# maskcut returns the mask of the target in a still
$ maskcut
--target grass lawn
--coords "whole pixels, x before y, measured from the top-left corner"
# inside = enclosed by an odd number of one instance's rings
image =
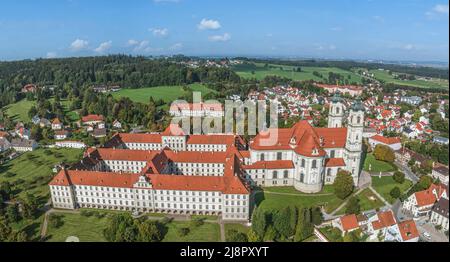
[[[264,190],[265,192],[282,193],[293,194],[304,195],[308,196],[311,194],[307,194],[300,192],[293,187],[291,186],[282,187],[284,186],[280,187],[265,187]],[[332,185],[325,185],[323,188],[322,192],[318,193],[321,194],[333,194],[334,192]]]
[[[395,171],[395,168],[389,163],[382,161],[376,160],[372,153],[368,154],[367,155],[364,164],[364,170],[370,172],[390,172]]]
[[[296,80],[308,80],[323,81],[328,79],[328,73],[331,72],[337,73],[342,75],[346,78],[350,76],[349,82],[352,83],[352,82],[361,83],[361,77],[357,74],[353,72],[333,67],[301,67],[302,72],[294,72],[293,69],[298,67],[270,64],[268,68],[264,67],[264,64],[260,63],[255,63],[256,67],[243,65],[235,67],[234,69],[238,75],[244,78],[255,78],[261,80],[267,76],[274,75],[291,79]],[[314,70],[322,75],[323,78],[313,75]]]
[[[15,185],[13,188],[13,193],[15,197],[19,196],[23,196],[27,193],[33,194],[39,199],[40,203],[44,203],[48,200],[49,194],[48,182],[52,179],[53,175],[52,170],[55,165],[62,162],[67,163],[72,163],[78,161],[82,154],[82,150],[74,149],[38,149],[32,152],[28,152],[23,154],[17,158],[4,164],[0,165],[0,182],[7,181]]]
[[[396,79],[385,70],[384,71],[380,70],[372,70],[369,72],[373,73],[376,79],[383,81],[387,83],[391,83],[400,85],[417,87],[424,88],[436,88],[447,89],[447,91],[449,87],[449,83],[448,80],[442,79],[433,78],[429,80],[418,80],[420,79],[412,80],[406,80]],[[417,75],[416,78],[420,78]]]
[[[390,195],[390,191],[395,187],[399,187],[402,194],[406,192],[412,185],[412,182],[409,180],[405,180],[403,184],[399,184],[393,180],[393,177],[387,176],[379,178],[380,177],[372,177],[372,187],[390,203],[394,203],[395,199],[393,199]]]
[[[79,238],[80,242],[104,242],[106,241],[103,235],[103,231],[107,224],[108,220],[107,216],[100,218],[93,216],[87,217],[79,214],[63,213],[65,214],[57,213],[62,216],[63,224],[60,228],[53,228],[49,223],[47,234],[47,241],[52,242],[63,242],[70,236],[74,236]]]
[[[218,224],[214,223],[204,223],[203,225],[193,229],[185,236],[179,236],[178,229],[185,227],[190,228],[189,222],[181,221],[172,221],[167,225],[168,231],[163,240],[163,242],[220,242],[220,229]]]
[[[299,208],[303,207],[324,206],[326,211],[328,212],[332,211],[344,202],[338,198],[332,193],[330,193],[331,187],[327,187],[323,192],[315,194],[304,194],[297,192],[298,196],[294,195],[285,195],[273,193],[273,191],[259,192],[255,195],[255,200],[258,206],[265,210],[269,212],[282,209],[288,206],[295,206]],[[281,189],[281,190],[290,191],[290,189]]]
[[[233,230],[233,229],[239,232],[245,233],[246,235],[251,228],[252,227],[248,227],[241,224],[235,223],[231,223],[229,224],[224,224],[225,232],[225,233],[229,230]]]
[[[343,238],[342,237],[341,232],[339,229],[331,227],[332,226],[327,226],[325,227],[319,228],[319,231],[331,242],[343,242]]]
[[[182,88],[182,86],[160,86],[158,87],[145,88],[135,89],[121,89],[120,91],[112,93],[113,97],[117,98],[124,97],[128,97],[135,102],[148,103],[151,96],[155,100],[163,99],[167,103],[171,102],[177,99],[182,96],[186,93]],[[202,92],[202,96],[215,91],[210,89],[203,85],[199,84],[193,84],[188,86],[194,91]]]
[[[366,211],[379,208],[385,205],[384,204],[369,188],[367,188],[364,190],[359,194],[356,196],[359,198],[360,202],[361,211]]]
[[[13,104],[8,105],[2,109],[6,111],[6,112],[8,116],[10,116],[13,120],[17,121],[28,122],[32,121],[28,115],[28,112],[31,108],[32,106],[36,105],[36,101],[28,101],[27,99],[23,99]],[[61,99],[61,103],[65,111],[68,111],[69,105],[70,107],[70,101]],[[52,98],[48,100],[53,103],[53,98]]]

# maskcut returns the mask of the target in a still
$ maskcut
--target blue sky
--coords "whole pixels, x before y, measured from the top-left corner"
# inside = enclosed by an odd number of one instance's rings
[[[449,6],[447,0],[246,0],[38,0],[2,0],[0,7],[0,60],[9,60],[42,57],[58,57],[96,55],[119,53],[151,55],[169,54],[204,55],[293,56],[338,59],[372,59],[428,61],[448,61],[449,39]]]

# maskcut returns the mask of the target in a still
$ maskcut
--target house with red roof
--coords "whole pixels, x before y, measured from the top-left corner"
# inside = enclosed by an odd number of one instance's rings
[[[57,118],[56,118],[52,120],[51,126],[52,130],[61,130],[63,127],[63,125],[61,121]]]
[[[401,149],[401,141],[399,137],[385,137],[381,135],[376,135],[372,137],[370,137],[368,141],[372,148],[374,148],[379,144],[384,145],[389,147],[393,150],[395,151]]]
[[[429,216],[432,208],[435,204],[437,202],[442,198],[449,199],[448,185],[440,184],[433,184],[427,189],[422,191],[416,192],[409,197],[404,201],[402,205],[402,209],[407,212],[414,216],[414,218],[418,218],[426,216]]]
[[[334,219],[332,222],[332,226],[339,229],[342,233],[342,237],[343,236],[347,233],[360,229],[361,224],[358,220],[358,219],[357,215],[353,214],[349,214],[351,215],[347,215]]]
[[[83,116],[81,119],[81,123],[84,125],[89,125],[94,126],[92,125],[97,125],[104,122],[104,117],[103,115],[99,115],[91,114],[89,115]]]

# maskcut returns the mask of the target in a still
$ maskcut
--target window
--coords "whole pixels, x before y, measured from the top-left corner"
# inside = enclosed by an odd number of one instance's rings
[[[357,118],[357,124],[360,124],[361,122],[361,118],[359,115]]]
[[[260,161],[265,161],[265,156],[266,155],[262,154],[260,156]]]
[[[336,110],[336,114],[339,114],[340,112],[340,108],[338,107],[337,106],[335,112]]]
[[[282,160],[282,153],[281,152],[277,152],[277,160]]]
[[[335,150],[331,150],[330,154],[330,158],[335,158]]]
[[[289,176],[288,171],[289,170],[285,170],[284,173],[284,177],[285,179],[288,178],[288,174]]]
[[[312,163],[312,168],[317,168],[317,160],[313,160]]]
[[[273,173],[273,179],[277,179],[278,177],[278,173],[279,172],[275,171]]]
[[[331,176],[331,170],[330,167],[327,171],[327,176]]]
[[[301,167],[305,167],[305,161],[303,158],[301,161]]]
[[[300,175],[300,182],[303,183],[304,183],[304,175],[302,172]]]

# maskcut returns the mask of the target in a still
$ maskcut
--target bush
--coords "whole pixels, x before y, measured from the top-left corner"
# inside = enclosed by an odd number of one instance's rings
[[[399,171],[396,171],[393,176],[394,181],[400,184],[403,184],[405,180],[405,174]]]
[[[182,237],[183,237],[189,234],[190,233],[190,229],[186,227],[181,227],[183,228],[179,228],[177,231],[179,236]]]
[[[352,214],[359,214],[360,212],[360,199],[356,197],[351,197],[348,202],[346,206],[346,208],[345,212],[347,215]]]
[[[400,188],[398,187],[394,187],[390,192],[390,196],[395,199],[398,199],[400,197],[401,193]]]
[[[62,219],[63,217],[62,215],[52,214],[50,214],[48,220],[50,226],[54,228],[58,228],[62,226],[64,223]]]
[[[204,220],[203,218],[195,217],[190,221],[190,227],[192,228],[196,228],[202,226],[204,224]]]
[[[226,238],[228,242],[248,242],[248,238],[247,235],[234,229],[229,229],[231,230],[227,230],[226,234]]]
[[[93,212],[88,210],[81,210],[80,213],[81,216],[90,217],[93,215]]]

